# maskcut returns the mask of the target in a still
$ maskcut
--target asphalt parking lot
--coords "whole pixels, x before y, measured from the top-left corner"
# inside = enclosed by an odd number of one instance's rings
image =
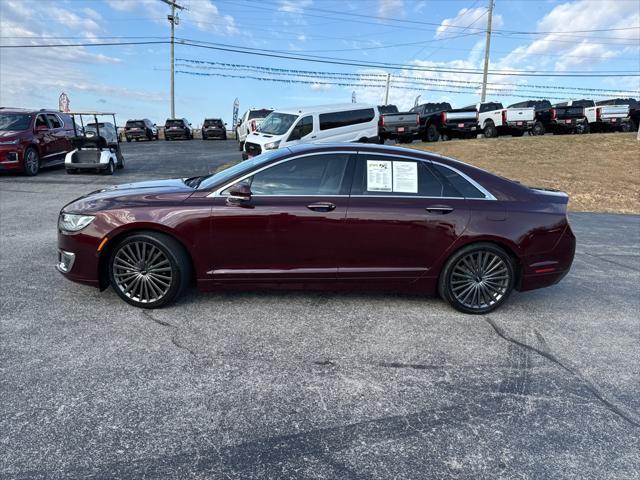
[[[111,177],[93,174],[67,175],[62,168],[43,172],[35,178],[0,175],[0,479],[142,478],[159,479],[419,479],[423,478],[586,479],[640,479],[640,216],[571,214],[571,223],[578,240],[576,259],[569,275],[556,287],[512,296],[503,308],[485,317],[461,315],[437,299],[401,295],[261,292],[203,294],[192,291],[169,309],[145,311],[128,306],[110,290],[102,292],[66,281],[55,271],[57,215],[60,207],[77,196],[113,183],[202,174],[240,156],[234,141],[124,143],[125,169]]]

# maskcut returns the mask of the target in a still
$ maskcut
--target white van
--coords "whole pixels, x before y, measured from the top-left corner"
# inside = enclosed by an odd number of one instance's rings
[[[276,110],[267,116],[256,131],[248,135],[245,140],[243,158],[253,157],[265,151],[303,143],[369,142],[378,143],[378,127],[379,113],[376,106],[355,103],[345,104],[295,108]]]

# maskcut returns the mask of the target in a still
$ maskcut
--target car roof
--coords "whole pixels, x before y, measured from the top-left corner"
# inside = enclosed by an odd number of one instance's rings
[[[29,114],[50,113],[63,114],[67,114],[64,112],[62,112],[51,109],[43,109],[37,110],[20,108],[16,107],[0,107],[0,113],[6,113]]]
[[[274,110],[278,113],[293,114],[318,113],[323,113],[337,111],[342,111],[355,110],[365,108],[374,108],[374,105],[357,103],[347,103],[343,104],[320,105],[314,106],[291,107]]]

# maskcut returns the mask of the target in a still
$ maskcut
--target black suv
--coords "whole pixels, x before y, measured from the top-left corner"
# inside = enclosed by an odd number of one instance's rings
[[[191,125],[186,118],[180,118],[176,119],[167,119],[165,123],[164,132],[165,140],[172,140],[178,138],[183,138],[187,140],[193,139],[193,134],[192,130]]]
[[[158,131],[157,126],[148,119],[143,119],[139,120],[127,120],[124,130],[126,141],[130,143],[133,139],[137,140],[145,138],[148,140],[158,139]]]
[[[217,118],[208,118],[204,120],[202,128],[202,139],[206,140],[210,138],[219,138],[223,140],[227,140],[226,124],[221,119]]]

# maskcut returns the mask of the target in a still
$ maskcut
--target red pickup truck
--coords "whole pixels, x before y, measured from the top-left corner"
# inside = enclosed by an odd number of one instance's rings
[[[0,172],[20,172],[30,176],[38,175],[40,168],[64,163],[65,154],[74,149],[72,142],[74,135],[73,121],[70,116],[60,112],[44,109],[35,111],[22,109],[0,107]]]

